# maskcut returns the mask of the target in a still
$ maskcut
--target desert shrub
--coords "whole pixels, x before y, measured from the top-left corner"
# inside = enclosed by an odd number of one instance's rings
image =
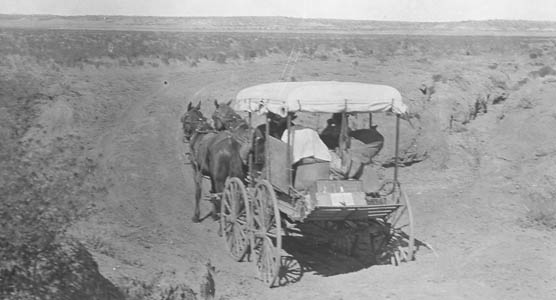
[[[120,284],[123,288],[127,300],[161,299],[168,300],[178,299],[183,300],[197,300],[196,294],[190,287],[185,284],[173,284],[161,286],[157,280],[153,280],[150,282],[146,282],[125,276]]]
[[[267,51],[270,53],[277,54],[281,53],[280,49],[278,47],[274,46],[272,47]]]
[[[342,49],[343,54],[347,55],[351,55],[355,54],[355,49],[352,48],[347,46],[344,46]]]
[[[509,89],[509,88],[506,81],[505,80],[495,76],[489,76],[489,78],[493,86],[493,87],[505,90]]]
[[[243,55],[244,59],[248,60],[251,59],[256,58],[257,56],[257,52],[254,50],[245,50]]]
[[[304,47],[303,49],[303,53],[308,55],[310,56],[314,55],[314,54],[316,51],[316,47]]]
[[[540,70],[530,72],[529,74],[530,76],[535,78],[538,77],[542,77],[540,78],[550,75],[556,75],[556,70],[549,66],[544,66],[539,69]]]
[[[529,80],[528,78],[524,78],[520,80],[517,83],[517,87],[520,87],[526,84]]]
[[[532,52],[529,53],[529,56],[531,59],[535,59],[543,56],[543,50],[539,48],[532,49]]]
[[[434,85],[433,85],[432,85],[428,87],[428,92],[427,92],[429,96],[429,99],[434,93],[435,95],[436,89]]]
[[[432,80],[435,82],[445,81],[444,77],[440,74],[435,74],[433,75],[432,76]]]
[[[525,199],[525,205],[527,209],[527,213],[526,216],[528,220],[539,225],[552,229],[556,229],[556,189],[555,185],[556,181],[546,175],[541,184],[539,184],[535,190],[529,189]]]
[[[517,108],[524,109],[532,109],[535,105],[535,101],[532,99],[523,97],[523,98],[520,99],[517,105]]]
[[[491,103],[494,105],[499,104],[507,100],[509,96],[507,93],[500,93],[502,94],[490,95],[490,93],[487,97],[489,98],[487,99],[491,99]]]
[[[225,53],[221,52],[216,55],[216,59],[215,60],[217,63],[224,64],[226,63],[227,57]]]

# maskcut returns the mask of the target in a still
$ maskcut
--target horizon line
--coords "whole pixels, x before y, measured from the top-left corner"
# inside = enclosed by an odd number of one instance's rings
[[[95,16],[108,17],[135,17],[158,18],[285,18],[305,20],[324,20],[347,21],[358,21],[394,23],[394,22],[401,23],[447,23],[470,22],[506,21],[549,23],[556,23],[556,20],[541,20],[519,19],[469,19],[463,20],[441,21],[417,21],[395,20],[358,19],[332,18],[297,17],[285,16],[279,16],[247,15],[225,16],[178,16],[156,15],[126,15],[118,14],[120,15],[104,14],[77,14],[73,15],[55,14],[39,14],[17,13],[0,13],[0,16],[40,16],[63,17],[91,17]]]

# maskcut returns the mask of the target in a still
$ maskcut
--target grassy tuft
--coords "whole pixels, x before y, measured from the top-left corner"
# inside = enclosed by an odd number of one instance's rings
[[[545,178],[542,184],[538,185],[538,188],[533,191],[529,191],[526,200],[525,205],[527,209],[527,219],[537,224],[550,229],[556,229],[556,187],[553,180],[545,176]]]

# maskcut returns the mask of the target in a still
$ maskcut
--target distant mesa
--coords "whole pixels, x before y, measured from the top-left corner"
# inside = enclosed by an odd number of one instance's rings
[[[281,17],[158,17],[136,16],[66,16],[44,15],[14,15],[0,14],[0,27],[54,29],[107,30],[162,31],[204,32],[293,32],[316,33],[359,34],[389,34],[466,35],[525,35],[552,36],[556,35],[556,22],[540,21],[498,20],[446,22],[413,22],[391,21],[353,20],[323,19],[312,19]]]

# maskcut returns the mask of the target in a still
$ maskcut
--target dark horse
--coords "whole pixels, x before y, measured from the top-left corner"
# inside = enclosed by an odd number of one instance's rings
[[[195,200],[195,209],[193,219],[194,222],[200,222],[200,210],[199,205],[202,193],[202,179],[204,175],[210,177],[212,193],[221,193],[224,189],[227,177],[237,177],[243,180],[244,176],[242,161],[240,155],[240,145],[228,132],[218,132],[213,129],[202,114],[200,110],[200,103],[194,107],[189,103],[187,110],[181,118],[183,127],[184,137],[189,143],[190,149],[190,158],[194,171],[194,178],[196,187]],[[214,202],[215,207],[212,214],[216,218],[217,206]]]
[[[236,112],[230,107],[231,101],[219,104],[215,99],[215,110],[212,116],[216,130],[225,130],[231,133],[234,138],[242,145],[241,150],[243,162],[247,165],[247,158],[250,152],[254,154],[254,168],[260,171],[264,162],[264,151],[266,124],[262,124],[258,126],[251,133],[250,125]],[[269,120],[269,135],[275,138],[280,139],[283,133],[287,128],[287,119],[268,111],[267,116]],[[291,120],[295,119],[295,115],[292,115]]]
[[[249,153],[250,153],[252,148],[251,131],[250,125],[237,113],[230,107],[231,101],[220,105],[215,99],[214,103],[216,108],[212,116],[215,129],[219,131],[228,131],[233,137],[237,141],[241,144],[240,151],[240,155],[245,165],[247,165]]]

